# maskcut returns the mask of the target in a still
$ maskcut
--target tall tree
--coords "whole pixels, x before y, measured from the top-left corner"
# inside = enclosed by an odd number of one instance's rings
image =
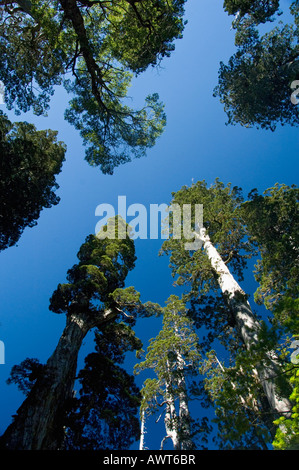
[[[261,195],[255,190],[251,192],[249,201],[243,204],[242,213],[247,225],[251,240],[258,246],[260,256],[256,265],[255,277],[259,285],[255,295],[256,302],[264,305],[272,314],[272,323],[282,330],[281,335],[287,335],[287,343],[297,345],[296,339],[299,335],[298,310],[298,279],[299,275],[298,252],[299,241],[298,236],[299,212],[298,213],[299,191],[296,185],[289,186],[277,184],[273,187],[268,189]],[[285,373],[290,379],[292,386],[290,400],[293,404],[291,416],[279,418],[275,424],[283,425],[288,432],[283,432],[278,428],[273,444],[274,448],[281,449],[298,448],[298,362],[293,363],[288,346],[285,353]],[[296,349],[293,354],[296,356]]]
[[[224,0],[224,10],[228,12],[229,15],[237,15],[241,18],[247,15],[251,15],[257,23],[261,23],[270,20],[277,11],[279,7],[279,0],[262,0],[264,1],[256,0]]]
[[[85,359],[85,367],[77,374],[80,386],[80,396],[73,399],[65,421],[65,437],[62,449],[71,450],[99,450],[103,449],[120,450],[129,449],[132,444],[139,439],[139,428],[138,411],[140,404],[140,392],[132,376],[122,367],[127,351],[139,350],[142,346],[141,342],[135,335],[131,326],[121,322],[103,324],[100,330],[96,330],[95,337],[96,350],[88,355]]]
[[[298,126],[299,120],[299,108],[292,100],[292,93],[299,77],[299,51],[298,47],[299,29],[299,5],[297,1],[293,2],[290,9],[294,19],[294,24],[277,23],[273,29],[261,35],[258,25],[261,22],[268,21],[274,11],[276,11],[278,2],[245,2],[239,1],[232,9],[232,2],[225,3],[229,12],[242,12],[234,22],[236,51],[229,60],[227,65],[221,62],[219,72],[219,79],[214,91],[214,96],[218,96],[228,117],[228,124],[239,124],[245,127],[254,127],[275,130],[278,124],[285,125]],[[265,3],[269,7],[264,10]]]
[[[204,386],[209,398],[213,404],[215,412],[215,417],[214,421],[217,425],[217,434],[216,441],[219,449],[224,450],[235,449],[249,449],[268,450],[274,436],[275,431],[275,427],[271,421],[271,415],[268,420],[264,411],[262,399],[263,399],[262,387],[256,376],[254,381],[252,375],[251,358],[243,352],[238,354],[238,350],[236,347],[236,352],[227,359],[220,361],[215,350],[209,351],[203,361],[200,371],[204,378]],[[219,353],[223,358],[223,353]]]
[[[136,111],[127,105],[128,89],[133,75],[143,72],[150,65],[155,66],[174,49],[174,40],[181,37],[184,27],[183,17],[185,0],[160,1],[150,0],[114,0],[110,2],[78,0],[1,0],[0,5],[0,49],[1,53],[0,78],[5,85],[7,106],[19,112],[31,109],[38,115],[47,111],[55,86],[62,85],[72,94],[70,105],[65,114],[66,119],[79,130],[87,147],[86,158],[91,165],[99,166],[104,173],[112,174],[115,167],[135,157],[140,157],[153,145],[165,127],[165,115],[157,93],[147,97],[143,108]]]
[[[0,186],[0,251],[17,243],[26,227],[32,227],[36,224],[42,210],[58,203],[60,199],[55,192],[59,187],[55,179],[56,175],[60,173],[66,150],[65,145],[61,142],[57,142],[57,132],[49,130],[37,131],[34,125],[26,123],[11,123],[5,114],[0,111],[0,167],[1,171]]]
[[[140,404],[140,392],[132,376],[122,366],[127,351],[139,350],[142,346],[141,342],[135,335],[131,326],[121,322],[104,324],[95,331],[95,351],[89,354],[85,359],[85,366],[77,374],[72,398],[65,405],[63,421],[63,435],[61,447],[64,450],[97,450],[102,449],[121,450],[128,449],[139,437],[139,428],[138,411]],[[37,381],[45,371],[45,366],[36,359],[27,358],[18,365],[13,366],[7,384],[15,384],[27,397]]]
[[[255,295],[255,301],[260,304],[264,304],[267,309],[271,311],[278,322],[285,328],[287,332],[295,335],[299,334],[298,313],[298,288],[299,266],[298,260],[299,240],[298,236],[299,230],[299,212],[298,208],[299,198],[299,188],[295,185],[290,186],[277,184],[273,187],[268,189],[261,195],[255,189],[249,194],[250,198],[242,206],[242,214],[247,226],[251,242],[258,246],[259,258],[256,265],[255,277],[259,285]]]
[[[152,305],[148,306],[141,304],[139,294],[131,287],[124,289],[124,282],[129,271],[134,268],[135,258],[134,242],[127,233],[126,238],[118,238],[117,229],[115,238],[110,237],[110,228],[114,233],[115,225],[114,220],[110,220],[97,236],[90,235],[80,249],[78,253],[79,262],[68,271],[67,277],[68,283],[58,285],[50,300],[50,311],[66,314],[66,326],[55,350],[48,360],[26,399],[20,407],[12,423],[7,429],[1,439],[3,448],[25,450],[52,449],[61,449],[64,435],[65,416],[69,401],[72,400],[74,383],[77,367],[77,358],[83,339],[90,330],[96,327],[101,329],[102,325],[117,322],[121,319],[133,325],[137,312],[147,315],[151,313]],[[117,218],[119,225],[124,223],[121,219]]]
[[[246,229],[239,210],[243,200],[239,188],[231,188],[231,185],[225,186],[217,180],[208,188],[205,181],[196,183],[189,188],[185,187],[173,195],[172,204],[189,204],[202,203],[204,208],[204,227],[193,234],[202,241],[203,250],[190,252],[185,249],[185,239],[178,240],[172,239],[166,241],[163,248],[164,252],[169,253],[174,276],[177,276],[177,283],[190,285],[187,299],[199,299],[199,302],[204,302],[206,293],[220,289],[228,309],[226,313],[226,319],[227,325],[233,325],[243,348],[251,353],[258,352],[252,365],[252,373],[257,375],[263,387],[270,409],[274,416],[289,415],[291,410],[291,403],[284,395],[277,383],[277,378],[282,370],[279,359],[273,350],[272,343],[263,340],[264,328],[254,313],[248,301],[248,297],[235,278],[235,274],[243,275],[242,271],[245,266],[247,257],[253,254],[251,245],[246,238]]]
[[[141,416],[144,421],[147,415],[156,414],[164,414],[165,436],[160,444],[162,450],[166,440],[170,438],[174,450],[191,450],[195,448],[193,422],[189,407],[189,401],[192,396],[191,390],[188,386],[188,378],[196,376],[198,373],[200,358],[198,338],[193,327],[193,323],[187,315],[187,310],[183,301],[176,296],[170,296],[163,311],[163,326],[157,337],[150,341],[145,360],[136,365],[136,372],[151,369],[155,372],[156,378],[145,380],[142,390]]]

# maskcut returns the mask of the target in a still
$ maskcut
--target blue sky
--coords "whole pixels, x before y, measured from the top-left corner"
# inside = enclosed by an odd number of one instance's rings
[[[126,195],[127,204],[140,203],[149,209],[150,204],[170,203],[172,192],[203,178],[210,184],[218,177],[221,181],[242,187],[245,195],[253,188],[258,188],[261,192],[277,183],[298,184],[298,128],[280,127],[274,132],[225,126],[226,116],[219,101],[211,95],[217,81],[220,60],[226,62],[234,51],[234,33],[230,30],[231,20],[222,10],[222,0],[188,0],[186,7],[187,24],[183,39],[176,42],[176,49],[169,59],[164,59],[160,69],[151,69],[135,79],[131,92],[134,105],[141,105],[148,94],[158,92],[165,105],[167,120],[166,130],[153,149],[149,150],[146,157],[118,168],[113,176],[102,175],[97,168],[91,168],[84,159],[84,149],[78,132],[64,121],[63,115],[68,98],[63,90],[57,90],[47,118],[33,116],[29,113],[21,118],[33,123],[40,129],[51,128],[59,131],[59,138],[67,144],[66,162],[57,180],[60,186],[58,193],[61,198],[59,205],[43,211],[36,227],[25,230],[17,246],[0,253],[0,339],[5,343],[5,364],[0,366],[0,434],[5,430],[24,397],[15,387],[5,384],[12,366],[29,357],[36,357],[45,362],[54,349],[65,325],[65,317],[51,313],[48,309],[50,296],[59,283],[65,280],[66,272],[76,261],[76,253],[87,235],[94,232],[98,219],[95,215],[95,208],[103,202],[117,207],[117,196]],[[164,303],[171,293],[175,293],[167,258],[158,256],[161,240],[136,240],[137,261],[135,270],[128,276],[127,285],[133,285],[142,293],[142,300]],[[137,332],[147,347],[147,339],[157,334],[156,328],[138,323]],[[6,112],[12,121],[20,120],[11,112]],[[283,1],[283,8],[292,2]],[[84,347],[88,349],[88,338]]]

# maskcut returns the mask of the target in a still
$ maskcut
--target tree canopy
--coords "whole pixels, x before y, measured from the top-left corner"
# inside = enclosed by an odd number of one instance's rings
[[[261,33],[258,23],[273,20],[273,15],[278,8],[279,2],[241,2],[225,2],[227,10],[230,14],[239,11],[240,15],[234,21],[236,53],[232,55],[227,64],[220,63],[218,84],[215,88],[214,95],[218,97],[223,105],[228,118],[227,124],[239,124],[245,127],[254,127],[275,130],[278,124],[285,125],[298,126],[299,120],[299,108],[291,100],[293,82],[297,80],[299,76],[298,19],[299,7],[298,2],[293,2],[290,9],[295,21],[291,24],[277,21],[271,30]]]
[[[256,303],[263,303],[275,316],[278,322],[293,334],[298,334],[298,279],[299,275],[298,256],[298,222],[298,213],[299,191],[296,185],[290,186],[277,184],[273,187],[268,189],[261,195],[254,189],[250,194],[250,199],[243,204],[242,211],[250,236],[250,240],[258,247],[259,257],[256,266],[255,277],[259,286],[255,294]]]
[[[295,307],[298,300],[298,281],[296,248],[298,213],[298,191],[295,186],[277,185],[269,189],[261,196],[254,190],[245,202],[240,188],[233,188],[218,181],[208,187],[204,180],[173,193],[172,204],[203,203],[203,228],[210,234],[204,245],[204,250],[189,251],[185,249],[185,239],[178,240],[171,236],[163,245],[163,252],[169,254],[175,284],[184,286],[184,297],[190,304],[189,314],[194,320],[197,327],[206,331],[206,339],[200,343],[206,355],[201,371],[205,376],[205,388],[211,400],[215,403],[220,435],[226,436],[222,444],[226,448],[266,448],[274,438],[277,424],[283,425],[277,430],[281,445],[291,446],[291,439],[282,431],[285,419],[290,429],[297,430],[296,404],[291,416],[292,397],[297,397],[297,391],[291,384],[296,384],[296,377],[291,381],[294,368],[287,352],[285,340],[281,335],[280,328],[282,323],[288,335],[299,334]],[[252,311],[246,299],[247,295],[235,281],[231,273],[242,279],[247,259],[258,255],[256,278],[260,284],[255,297],[271,311],[270,326],[266,317]],[[280,396],[286,409],[273,424],[275,413],[268,408],[272,406],[271,380],[275,390],[276,398]],[[225,360],[221,363],[212,349],[220,347]],[[227,285],[231,290],[224,289],[225,281]],[[277,404],[276,410],[283,409]],[[218,294],[219,285],[222,292]],[[273,305],[277,308],[276,314]]]
[[[57,142],[57,132],[51,130],[37,131],[34,125],[24,122],[13,124],[1,111],[0,116],[0,163],[1,167],[0,190],[0,251],[17,243],[26,227],[32,227],[36,224],[42,210],[57,204],[60,199],[55,192],[59,187],[56,181],[56,175],[60,173],[65,156],[66,148],[62,142]]]
[[[128,89],[134,74],[138,75],[149,66],[155,66],[174,49],[174,40],[181,37],[184,27],[183,17],[185,0],[159,1],[143,1],[125,0],[108,2],[67,0],[52,1],[28,0],[20,1],[2,0],[0,4],[0,48],[1,54],[0,79],[5,85],[6,105],[18,113],[31,109],[38,115],[46,113],[56,86],[63,85],[71,95],[69,106],[65,113],[65,118],[79,130],[86,146],[86,158],[91,165],[99,166],[104,173],[112,174],[115,167],[136,157],[144,155],[147,148],[153,145],[165,127],[165,112],[157,94],[146,97],[144,106],[138,111],[128,106]]]

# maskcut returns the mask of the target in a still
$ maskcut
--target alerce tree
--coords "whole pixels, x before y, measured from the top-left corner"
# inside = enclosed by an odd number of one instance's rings
[[[196,305],[203,309],[205,305],[213,318],[217,313],[221,322],[222,336],[225,329],[228,333],[232,326],[239,341],[241,350],[251,355],[251,362],[252,380],[258,379],[273,417],[290,416],[291,408],[291,403],[279,384],[277,379],[284,370],[281,361],[273,348],[273,341],[265,341],[265,327],[254,313],[248,301],[248,297],[237,280],[237,276],[242,280],[247,258],[254,254],[252,245],[246,236],[248,232],[240,211],[243,200],[240,188],[227,186],[217,180],[214,184],[208,187],[205,181],[198,182],[190,187],[184,187],[173,195],[172,204],[203,204],[204,212],[204,227],[194,232],[194,236],[201,240],[203,249],[192,252],[185,249],[185,239],[179,240],[172,238],[163,243],[163,251],[170,254],[171,267],[177,284],[189,286],[185,297],[194,305],[196,315]],[[226,308],[218,308],[219,288]],[[207,304],[208,293],[214,303]]]
[[[141,419],[145,421],[146,417],[155,414],[159,416],[164,415],[165,435],[161,442],[161,449],[163,449],[166,440],[171,439],[173,450],[191,450],[196,448],[194,440],[195,422],[192,418],[189,407],[189,402],[192,397],[192,393],[188,381],[198,375],[201,356],[199,350],[199,341],[194,328],[192,320],[188,318],[186,306],[183,301],[173,294],[168,300],[163,310],[163,326],[157,337],[151,340],[144,360],[135,366],[135,371],[139,373],[145,370],[151,370],[155,372],[156,378],[145,380],[144,385],[141,391],[142,396],[141,409]]]
[[[124,282],[129,271],[134,268],[135,256],[134,242],[128,235],[124,238],[113,237],[109,236],[111,227],[115,228],[115,221],[111,219],[97,236],[89,235],[77,254],[79,261],[67,273],[67,283],[58,285],[50,300],[50,310],[56,313],[66,315],[66,326],[55,350],[41,370],[27,397],[19,409],[13,421],[1,438],[1,444],[3,448],[20,450],[61,449],[64,441],[64,430],[67,425],[66,417],[69,405],[73,398],[73,390],[77,367],[77,358],[83,339],[91,329],[96,328],[104,334],[110,330],[110,338],[115,338],[114,348],[121,347],[125,352],[129,347],[130,339],[132,344],[137,344],[132,335],[118,324],[122,321],[129,326],[133,325],[137,314],[144,315],[152,314],[155,307],[153,303],[141,304],[139,293],[131,287],[124,288]],[[96,363],[90,357],[86,366],[88,370],[81,375],[84,393],[91,395],[89,378],[96,376]],[[105,381],[111,379],[110,386],[117,373],[117,367],[110,364]],[[98,357],[107,350],[107,361],[113,354],[113,345],[100,348]],[[94,398],[104,406],[104,398],[98,397],[94,391]],[[75,425],[83,428],[78,413]],[[134,393],[133,384],[128,384],[128,393]],[[122,219],[117,219],[120,225],[125,229]],[[76,445],[76,432],[71,442]],[[76,406],[81,407],[82,401]],[[98,382],[97,387],[101,387]]]
[[[91,165],[99,166],[104,173],[112,174],[115,167],[136,157],[144,155],[147,148],[152,147],[165,126],[165,115],[157,94],[148,96],[143,107],[137,111],[128,106],[128,89],[134,74],[138,75],[151,65],[155,66],[174,49],[174,40],[181,37],[184,27],[183,17],[185,0],[160,1],[150,0],[114,0],[110,2],[86,0],[19,0],[1,0],[0,5],[0,49],[1,53],[0,80],[5,84],[6,102],[9,108],[25,112],[31,109],[38,115],[46,113],[56,85],[63,85],[71,95],[70,105],[65,114],[66,119],[78,129],[87,148],[86,159]]]

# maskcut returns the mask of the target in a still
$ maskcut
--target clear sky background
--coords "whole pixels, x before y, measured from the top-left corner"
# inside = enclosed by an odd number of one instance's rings
[[[84,150],[81,139],[76,130],[65,121],[63,116],[68,98],[63,90],[58,89],[53,99],[48,117],[37,117],[29,114],[19,117],[1,107],[13,121],[26,120],[35,124],[38,129],[52,128],[59,131],[59,139],[67,144],[67,155],[62,171],[57,180],[60,186],[58,193],[61,198],[59,205],[43,211],[36,227],[25,230],[17,246],[9,248],[0,254],[0,338],[5,344],[5,364],[0,366],[0,435],[5,429],[25,397],[14,386],[5,384],[12,366],[30,356],[45,362],[54,350],[65,325],[65,315],[56,315],[48,310],[49,300],[58,283],[65,281],[67,271],[77,260],[76,255],[86,236],[94,232],[98,218],[94,215],[98,204],[109,203],[117,209],[118,196],[126,196],[128,205],[135,203],[143,204],[149,210],[150,204],[171,203],[171,193],[195,181],[204,179],[211,184],[217,177],[226,184],[231,183],[243,188],[245,197],[251,189],[256,188],[261,192],[277,183],[298,184],[298,159],[299,149],[298,128],[278,127],[275,132],[226,126],[226,116],[220,103],[212,94],[217,82],[220,61],[226,62],[234,52],[234,32],[230,30],[231,20],[223,10],[222,0],[188,0],[186,7],[187,24],[183,39],[176,42],[176,49],[170,58],[164,60],[159,69],[151,69],[135,80],[131,91],[132,105],[142,106],[145,96],[156,91],[166,106],[167,122],[166,130],[153,149],[147,151],[147,157],[119,167],[113,176],[104,175],[96,168],[91,168],[84,159]],[[141,294],[142,300],[164,303],[171,293],[178,293],[172,285],[173,281],[166,257],[159,257],[158,253],[162,240],[136,240],[136,269],[128,276],[127,285],[134,285]],[[158,333],[159,325],[144,320],[137,323],[136,333],[148,346],[147,340]],[[253,290],[252,276],[249,271],[246,286]],[[283,10],[292,2],[286,0],[281,2]],[[81,355],[89,348],[88,336]],[[161,435],[156,442],[150,445],[160,445]]]

